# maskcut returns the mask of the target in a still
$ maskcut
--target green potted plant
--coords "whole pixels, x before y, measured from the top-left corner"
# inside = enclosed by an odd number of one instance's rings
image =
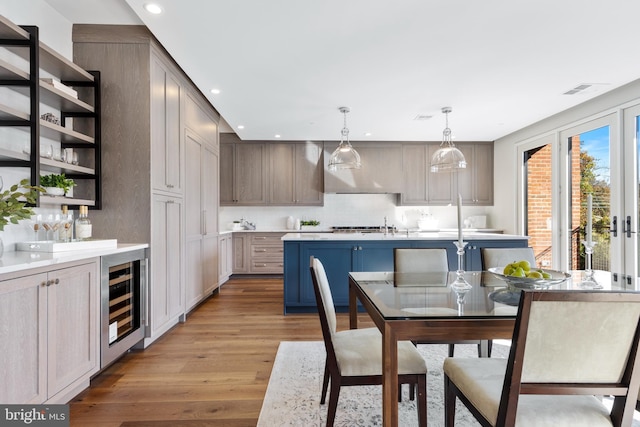
[[[72,187],[76,185],[73,179],[66,178],[64,174],[52,174],[48,175],[40,175],[40,185],[45,189],[47,194],[54,196],[59,196],[67,194]]]
[[[37,198],[38,192],[45,192],[44,188],[36,186],[31,186],[28,179],[24,179],[18,184],[11,186],[10,189],[0,192],[0,231],[3,231],[5,226],[10,223],[13,224],[18,224],[18,221],[30,218],[34,213],[32,207],[26,205],[35,205]]]
[[[21,220],[28,219],[34,214],[33,209],[30,205],[35,205],[38,193],[46,191],[41,187],[29,185],[29,179],[24,179],[18,184],[11,186],[10,189],[0,192],[0,231],[3,231],[5,226],[9,224],[17,224]],[[0,236],[0,258],[4,251],[3,243]],[[0,177],[0,184],[2,182]],[[0,185],[0,189],[3,187]]]
[[[316,220],[300,220],[301,230],[315,230],[319,227],[320,222]]]

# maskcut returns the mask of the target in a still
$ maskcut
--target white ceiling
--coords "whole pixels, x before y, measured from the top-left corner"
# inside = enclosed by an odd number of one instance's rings
[[[451,105],[450,125],[457,140],[494,140],[640,77],[640,58],[638,54],[640,2],[632,0],[585,1],[581,0],[396,0],[156,0],[165,9],[162,15],[151,15],[142,8],[149,0],[45,0],[73,23],[145,23],[242,139],[273,140],[278,133],[282,140],[339,140],[343,118],[337,107],[347,106],[352,109],[347,118],[352,140],[440,140],[445,121],[440,108]],[[587,91],[573,95],[563,94],[580,84],[593,84]],[[418,115],[434,116],[428,120],[413,120]],[[209,91],[215,87],[222,91],[215,96]]]

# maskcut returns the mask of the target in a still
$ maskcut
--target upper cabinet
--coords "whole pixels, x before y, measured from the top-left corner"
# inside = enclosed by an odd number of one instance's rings
[[[458,192],[462,197],[463,205],[493,205],[493,142],[466,142],[456,143],[456,147],[462,151],[467,162],[467,168],[456,172],[448,173],[430,173],[430,162],[433,155],[440,145],[435,143],[405,143],[402,147],[403,161],[403,190],[399,197],[399,205],[442,205],[455,204]]]
[[[269,204],[276,205],[323,205],[322,143],[306,142],[304,143],[269,143]]]
[[[361,169],[346,169],[334,171],[328,170],[328,164],[331,154],[337,146],[339,142],[325,142],[324,192],[329,193],[399,193],[403,192],[402,169],[402,148],[400,143],[360,142],[352,142],[353,146],[360,155],[362,165]]]
[[[239,138],[233,134],[221,134],[220,161],[220,205],[262,205],[267,203],[267,171],[266,154],[267,150],[264,143],[250,143],[240,142]]]
[[[461,194],[463,204],[470,205],[493,205],[493,178],[494,174],[493,159],[493,142],[477,142],[475,143],[458,143],[456,145],[463,153],[467,162],[467,168],[458,172],[459,193]]]
[[[40,42],[38,28],[33,26],[19,26],[0,16],[0,44],[15,56],[0,60],[0,85],[11,90],[16,96],[5,96],[0,108],[0,126],[8,126],[24,133],[25,138],[13,134],[0,148],[0,166],[9,167],[28,168],[31,183],[39,183],[40,174],[62,173],[75,180],[74,197],[62,197],[40,196],[39,204],[67,204],[73,206],[86,205],[101,208],[101,187],[100,88],[100,72],[86,71]],[[28,102],[24,102],[20,97],[26,97]]]
[[[153,145],[152,150],[152,181],[154,190],[178,194],[182,194],[182,175],[181,171],[182,159],[181,120],[181,84],[171,66],[167,64],[154,52],[151,56],[151,72],[150,76],[151,92],[151,140]]]
[[[322,180],[322,144],[311,142],[280,142],[242,141],[234,134],[222,133],[221,137],[220,152],[220,204],[229,206],[252,205],[323,205]]]

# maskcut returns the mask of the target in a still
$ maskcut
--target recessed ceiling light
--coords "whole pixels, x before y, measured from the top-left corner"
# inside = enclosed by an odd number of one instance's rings
[[[220,90],[216,88],[214,88],[209,91],[213,94],[219,94],[220,92]]]
[[[279,134],[275,134],[274,136],[275,138],[279,138],[282,136]]]
[[[243,125],[238,125],[237,128],[239,129],[243,129],[246,127]]]
[[[155,3],[145,3],[144,5],[144,9],[148,12],[154,14],[160,14],[164,11],[163,10],[161,6]]]
[[[366,136],[370,136],[373,134],[370,132],[365,132],[364,135]]]

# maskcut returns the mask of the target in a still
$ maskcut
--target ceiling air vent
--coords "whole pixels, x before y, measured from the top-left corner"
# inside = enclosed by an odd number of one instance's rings
[[[581,84],[568,91],[563,94],[566,95],[573,95],[577,93],[581,92],[591,87],[593,85],[589,84]]]
[[[420,121],[428,120],[432,118],[433,116],[431,115],[423,114],[419,114],[415,116],[413,120]]]

